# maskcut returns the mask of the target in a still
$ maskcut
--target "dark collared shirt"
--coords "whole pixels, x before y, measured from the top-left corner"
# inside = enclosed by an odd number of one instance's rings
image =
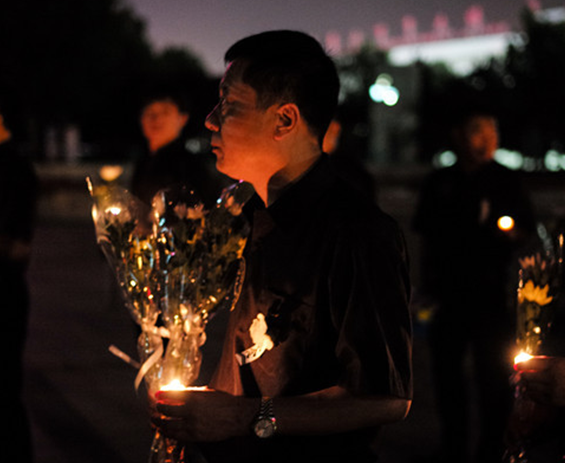
[[[290,186],[274,204],[266,208],[256,195],[244,207],[253,231],[245,248],[246,274],[240,298],[230,318],[222,359],[210,386],[236,395],[277,397],[302,395],[338,385],[357,395],[389,395],[410,398],[412,393],[410,357],[411,329],[408,311],[409,287],[404,242],[395,222],[376,207],[371,198],[365,198],[337,177],[325,156],[298,181]],[[252,439],[239,440],[238,452],[250,449],[262,451],[265,461],[297,461],[298,456],[325,456],[323,461],[371,461],[367,439],[374,430],[344,435],[301,438],[277,437],[265,443]],[[250,325],[262,313],[274,347],[249,364],[239,365],[237,355],[253,346],[256,341],[250,334]],[[228,459],[209,457],[211,461],[239,461],[232,451]],[[240,461],[255,461],[252,452]],[[211,446],[217,451],[221,444]]]
[[[464,171],[459,164],[433,172],[424,182],[414,219],[414,229],[424,237],[424,269],[424,291],[442,301],[446,299],[459,301],[461,294],[474,295],[479,300],[492,299],[492,292],[505,294],[509,266],[516,250],[535,234],[535,220],[530,201],[522,185],[520,174],[492,161],[471,174]],[[515,223],[512,233],[501,231],[496,222],[503,216],[511,216]],[[473,310],[491,309],[490,305],[478,304],[473,306]],[[506,311],[504,305],[499,305],[499,310]]]

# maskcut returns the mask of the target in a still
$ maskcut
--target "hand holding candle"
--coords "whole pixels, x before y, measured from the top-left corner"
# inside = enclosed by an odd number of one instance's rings
[[[160,415],[153,418],[153,422],[162,432],[166,436],[181,442],[213,442],[249,433],[249,427],[258,406],[258,402],[246,407],[252,399],[233,396],[229,394],[204,387],[200,388],[191,387],[180,390],[161,390],[156,395],[156,408]]]
[[[525,442],[530,439],[554,421],[556,417],[556,408],[548,402],[549,395],[540,391],[547,390],[546,380],[538,381],[547,376],[548,366],[553,359],[553,357],[535,356],[522,352],[515,357],[514,366],[515,373],[512,378],[512,382],[516,388],[512,413],[509,419],[506,435],[507,446],[507,453],[512,454],[518,459],[513,461],[520,462],[525,461]],[[503,461],[512,461],[510,458]]]
[[[533,400],[540,403],[560,407],[565,407],[565,358],[561,357],[555,357],[535,356],[528,360],[515,364],[515,369],[520,372],[521,381],[528,395]]]

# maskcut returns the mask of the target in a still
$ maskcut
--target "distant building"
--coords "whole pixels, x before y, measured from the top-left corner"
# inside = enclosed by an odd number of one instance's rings
[[[417,18],[408,14],[401,19],[402,35],[390,37],[388,24],[378,23],[373,28],[373,42],[377,48],[388,52],[389,63],[394,66],[406,66],[419,61],[427,63],[444,63],[456,74],[465,75],[492,59],[504,56],[510,44],[520,43],[520,34],[512,30],[507,22],[489,23],[485,22],[484,9],[478,5],[472,5],[465,11],[463,28],[454,29],[450,26],[449,19],[444,13],[437,13],[433,21],[431,30],[420,33]],[[329,32],[326,36],[326,47],[337,55],[355,52],[360,47],[360,40],[364,37],[361,31],[355,30],[349,34],[346,47],[342,47],[339,33]],[[551,22],[565,21],[565,8],[541,9],[539,1],[530,0],[529,6],[539,20]]]
[[[443,63],[449,67],[452,72],[461,75],[467,75],[479,66],[486,63],[493,58],[499,58],[504,56],[510,43],[519,40],[519,35],[509,31],[500,31],[502,32],[485,33],[477,35],[444,38],[440,40],[398,45],[391,48],[388,57],[390,64],[397,66],[406,66],[416,62],[433,63]]]
[[[402,33],[398,36],[391,36],[389,26],[381,22],[373,27],[373,43],[378,49],[388,52],[388,65],[380,68],[369,97],[375,102],[369,108],[369,131],[367,161],[372,164],[384,165],[413,163],[417,157],[417,135],[420,123],[417,108],[421,81],[420,70],[416,63],[443,63],[456,74],[466,75],[493,59],[504,57],[510,44],[520,45],[522,39],[520,33],[512,30],[507,22],[487,23],[482,6],[474,5],[465,10],[463,28],[452,29],[448,17],[442,13],[436,14],[430,31],[420,32],[417,19],[408,15],[402,18]],[[360,48],[363,32],[355,29],[342,41],[339,33],[331,32],[326,35],[326,46],[337,58],[350,56]],[[539,21],[556,22],[565,22],[565,8],[542,9],[539,0],[529,0],[528,5]],[[565,155],[553,153],[547,168],[555,171],[563,162],[565,167]],[[510,158],[517,163],[515,153],[500,152],[501,157]],[[395,98],[387,100],[389,94]]]

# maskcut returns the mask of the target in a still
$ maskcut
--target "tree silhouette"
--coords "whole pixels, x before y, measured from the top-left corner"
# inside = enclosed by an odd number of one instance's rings
[[[469,108],[491,112],[498,117],[502,146],[517,150],[528,156],[542,158],[548,149],[555,148],[563,151],[565,144],[565,72],[565,23],[550,23],[536,18],[530,10],[524,10],[523,15],[523,28],[522,39],[510,45],[505,56],[500,59],[492,59],[485,65],[477,67],[471,74],[463,77],[454,75],[441,65],[424,65],[423,91],[421,97],[420,118],[422,122],[421,159],[427,161],[438,151],[445,148],[447,131],[450,121],[460,110]]]
[[[144,21],[120,0],[77,1],[73,0],[21,0],[6,3],[0,16],[0,92],[13,110],[13,118],[22,138],[32,141],[32,149],[40,151],[45,129],[49,127],[63,127],[71,124],[79,127],[85,142],[99,147],[99,151],[111,156],[123,155],[123,147],[139,134],[138,123],[139,100],[153,79],[162,79],[169,73],[172,81],[185,79],[183,83],[189,89],[206,84],[207,78],[200,64],[188,51],[170,50],[160,54],[154,52],[146,37]],[[208,94],[197,89],[195,93],[203,96]]]
[[[565,149],[565,85],[565,23],[552,23],[537,19],[530,10],[524,10],[523,15],[525,38],[523,44],[511,46],[508,51],[505,68],[507,75],[511,77],[514,83],[512,103],[507,110],[507,117],[514,122],[514,133],[518,141],[517,145],[531,156],[541,156],[550,148]]]

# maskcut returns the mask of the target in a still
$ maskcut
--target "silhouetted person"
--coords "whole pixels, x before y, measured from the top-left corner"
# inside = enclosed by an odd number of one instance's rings
[[[187,148],[183,131],[189,120],[190,114],[184,99],[173,92],[157,92],[146,99],[141,112],[140,119],[143,134],[148,145],[142,156],[136,163],[131,184],[131,192],[144,202],[150,205],[153,197],[157,191],[166,188],[176,188],[183,186],[195,191],[196,195],[209,207],[214,203],[228,182],[216,172],[213,166],[213,160],[207,153],[194,153]]]
[[[508,306],[507,298],[509,267],[513,254],[535,227],[530,204],[516,174],[493,160],[498,144],[497,122],[490,114],[470,113],[457,122],[452,131],[453,149],[457,156],[457,164],[433,172],[423,185],[414,220],[414,228],[422,237],[422,292],[437,302],[437,310],[430,324],[429,337],[436,394],[442,429],[442,442],[445,461],[452,463],[466,461],[468,457],[469,418],[468,414],[469,380],[477,385],[480,420],[479,443],[475,461],[483,463],[499,461],[503,450],[503,433],[511,402],[509,381],[514,330],[514,312]],[[472,355],[474,370],[471,378],[465,375],[464,360],[469,350]],[[512,217],[513,229],[501,230],[498,225],[499,217]]]
[[[346,181],[356,189],[375,200],[377,195],[377,188],[375,179],[363,164],[358,153],[352,152],[350,147],[345,142],[348,134],[344,132],[344,124],[340,116],[336,116],[331,122],[324,137],[322,145],[323,152],[328,154],[331,163],[340,177]]]
[[[23,353],[26,339],[29,305],[28,289],[25,274],[30,256],[37,187],[35,174],[31,166],[24,158],[20,157],[12,140],[12,135],[4,120],[5,111],[0,105],[0,292],[2,312],[1,352],[3,356],[2,369],[2,379],[0,383],[0,395],[4,402],[4,418],[5,424],[2,434],[0,449],[0,461],[9,461],[15,458],[19,461],[27,463],[32,461],[32,445],[26,409],[22,397],[23,367]]]

